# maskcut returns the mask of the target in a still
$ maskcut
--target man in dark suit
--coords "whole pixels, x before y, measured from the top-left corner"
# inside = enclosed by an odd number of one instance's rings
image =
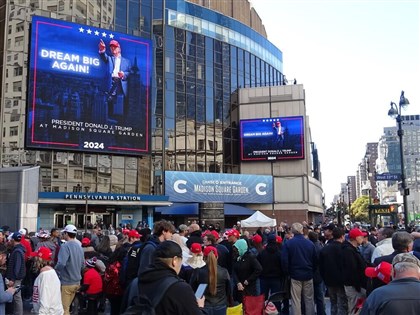
[[[108,98],[109,112],[110,116],[114,115],[121,116],[128,113],[125,112],[127,92],[127,81],[131,68],[131,64],[129,60],[121,56],[121,48],[119,42],[115,40],[111,40],[109,45],[110,47],[111,55],[106,54],[106,46],[102,39],[99,41],[99,53],[102,60],[108,65],[109,81]]]

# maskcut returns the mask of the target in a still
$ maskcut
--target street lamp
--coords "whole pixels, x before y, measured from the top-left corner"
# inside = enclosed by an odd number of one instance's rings
[[[402,108],[406,108],[409,103],[408,99],[406,99],[404,95],[404,91],[402,91],[401,94],[398,107],[394,102],[390,103],[391,107],[388,112],[388,115],[397,121],[398,125],[398,132],[400,152],[401,174],[401,183],[403,194],[403,200],[404,222],[406,231],[410,230],[409,229],[408,214],[407,197],[409,194],[409,190],[406,186],[405,172],[404,161],[403,140],[403,136],[404,132],[402,129],[402,125],[401,112]]]
[[[85,232],[87,232],[87,228],[88,224],[87,225],[88,209],[88,195],[89,189],[90,187],[88,186],[83,187],[85,188],[86,195],[85,196]]]

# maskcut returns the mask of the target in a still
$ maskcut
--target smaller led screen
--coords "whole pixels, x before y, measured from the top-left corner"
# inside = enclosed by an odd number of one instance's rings
[[[284,117],[240,120],[241,161],[255,161],[304,159],[304,125],[303,116],[297,116],[293,117]]]

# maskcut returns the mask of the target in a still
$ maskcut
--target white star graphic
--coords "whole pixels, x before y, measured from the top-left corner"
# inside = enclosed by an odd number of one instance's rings
[[[99,31],[95,30],[94,33],[96,36],[99,36]]]
[[[79,30],[79,32],[83,33],[84,32],[84,28],[82,27],[80,27]]]
[[[107,37],[107,35],[104,31],[102,34],[102,37]]]
[[[87,31],[88,34],[91,34],[92,32],[91,28],[90,30],[89,28]]]
[[[109,33],[109,38],[113,39],[114,37],[115,36],[111,33],[110,35]]]

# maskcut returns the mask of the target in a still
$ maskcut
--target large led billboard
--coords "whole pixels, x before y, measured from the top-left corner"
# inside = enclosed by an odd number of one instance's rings
[[[303,116],[296,116],[292,117],[284,117],[256,119],[240,120],[241,161],[278,160],[304,159],[304,123]]]
[[[133,155],[146,154],[149,150],[149,119],[151,95],[150,91],[152,64],[152,44],[150,40],[95,27],[35,16],[32,20],[29,79],[28,84],[28,109],[26,135],[26,147],[31,148],[70,150]]]

